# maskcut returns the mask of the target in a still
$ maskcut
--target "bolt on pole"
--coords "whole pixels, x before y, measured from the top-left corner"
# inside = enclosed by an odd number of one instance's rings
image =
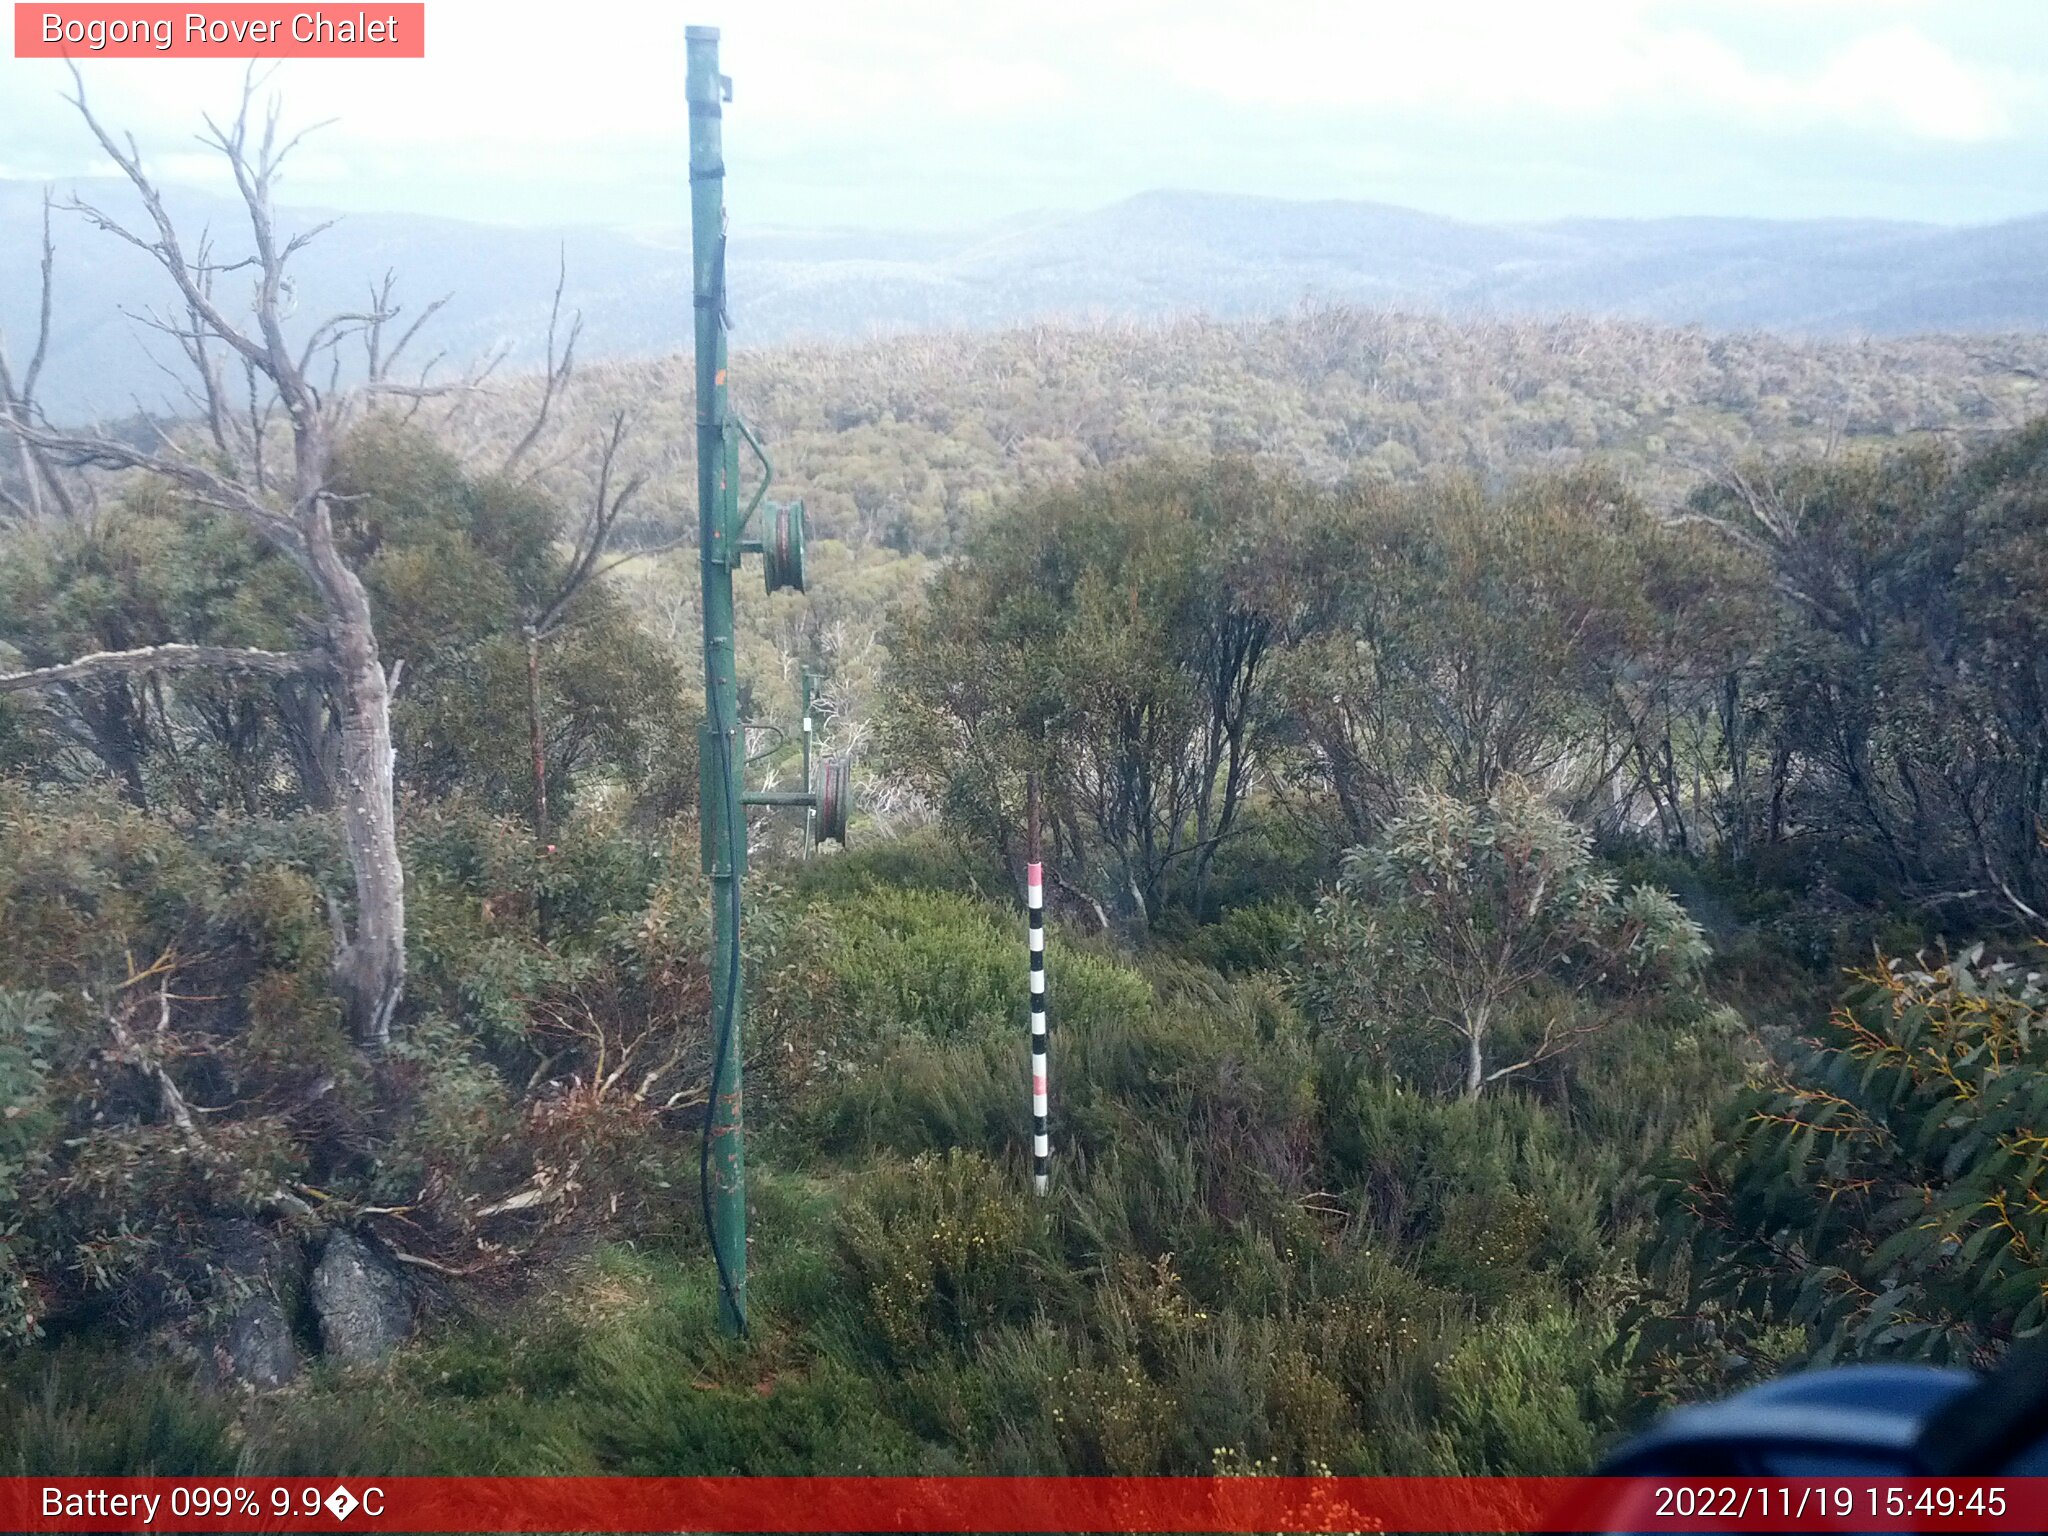
[[[746,857],[746,836],[739,770],[744,758],[734,652],[733,574],[741,556],[737,489],[737,441],[728,412],[722,133],[722,102],[729,98],[730,84],[718,73],[718,29],[692,26],[687,29],[687,98],[689,117],[698,472],[706,713],[700,736],[700,812],[704,867],[712,889],[712,1020],[714,1066],[703,1199],[720,1289],[720,1324],[732,1334],[746,1329],[746,1227],[741,1064],[742,984],[739,943],[740,893]]]

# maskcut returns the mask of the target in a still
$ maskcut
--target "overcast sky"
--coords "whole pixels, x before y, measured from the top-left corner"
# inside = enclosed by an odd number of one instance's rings
[[[719,24],[736,93],[725,123],[735,223],[946,227],[1038,209],[1089,207],[1156,186],[1388,201],[1476,219],[1709,214],[1987,220],[2048,210],[2048,10],[2045,0],[1003,0],[429,0],[425,61],[298,61],[275,76],[293,120],[339,119],[302,149],[283,201],[348,208],[410,210],[517,223],[677,223],[684,209],[683,25]],[[129,125],[166,178],[205,181],[213,172],[190,139],[201,111],[232,105],[240,64],[173,59],[87,62],[87,83],[108,118]],[[59,100],[61,64],[0,59],[0,176],[62,177],[98,168],[79,124]]]

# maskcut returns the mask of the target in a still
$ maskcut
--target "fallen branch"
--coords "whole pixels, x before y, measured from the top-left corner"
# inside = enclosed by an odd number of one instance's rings
[[[324,671],[333,665],[326,651],[281,652],[250,648],[209,646],[174,643],[122,651],[92,653],[63,664],[0,675],[0,693],[28,691],[109,675],[141,675],[161,671],[207,669],[229,671],[249,671],[278,676]]]
[[[391,1259],[399,1263],[429,1270],[449,1277],[464,1278],[481,1272],[495,1266],[485,1263],[460,1268],[406,1252],[386,1244],[385,1251]]]
[[[559,1200],[563,1193],[558,1185],[537,1185],[479,1210],[474,1214],[479,1220],[495,1216],[533,1208],[539,1205]]]

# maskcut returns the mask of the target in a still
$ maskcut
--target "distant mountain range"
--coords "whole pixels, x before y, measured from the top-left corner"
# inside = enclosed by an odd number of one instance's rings
[[[729,256],[737,345],[925,330],[999,327],[1036,319],[1124,320],[1199,312],[1225,317],[1271,315],[1310,300],[1455,314],[1598,314],[1704,327],[1833,335],[2048,329],[2048,215],[1970,227],[1855,220],[1574,220],[1532,225],[1479,225],[1383,204],[1156,191],[1086,213],[1018,216],[993,227],[950,233],[735,228]],[[584,313],[583,353],[588,357],[660,354],[685,346],[690,324],[688,243],[684,231],[507,228],[396,213],[348,215],[298,258],[298,321],[361,302],[368,280],[392,268],[412,303],[453,295],[432,328],[433,346],[460,363],[505,348],[511,368],[539,359],[559,252],[567,252],[568,303]],[[121,414],[170,399],[141,334],[129,315],[163,299],[142,255],[60,213],[56,326],[43,396],[57,415]],[[32,330],[41,188],[0,180],[0,323],[18,357]],[[176,191],[172,210],[188,226],[210,225],[225,252],[238,252],[238,209],[219,197]],[[132,206],[120,185],[93,182],[77,190],[125,214]]]

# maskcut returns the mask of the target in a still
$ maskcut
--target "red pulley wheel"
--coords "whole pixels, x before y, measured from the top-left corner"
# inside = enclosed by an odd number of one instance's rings
[[[815,828],[817,841],[835,841],[845,846],[851,802],[850,757],[838,757],[825,760],[821,765]]]

